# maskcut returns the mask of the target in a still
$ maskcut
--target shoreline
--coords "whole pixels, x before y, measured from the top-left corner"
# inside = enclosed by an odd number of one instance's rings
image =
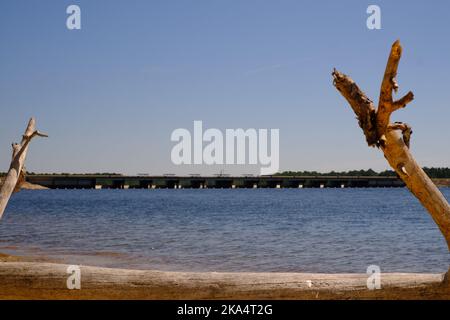
[[[271,299],[450,299],[450,286],[448,281],[442,282],[445,274],[437,273],[381,273],[381,290],[367,290],[367,274],[345,274],[245,272],[178,272],[147,270],[137,270],[84,266],[80,266],[81,274],[81,290],[69,290],[66,283],[69,276],[67,269],[69,265],[61,263],[35,261],[26,257],[17,257],[0,253],[0,299],[150,299],[154,300],[167,299],[195,300],[200,299],[250,299],[254,300]]]

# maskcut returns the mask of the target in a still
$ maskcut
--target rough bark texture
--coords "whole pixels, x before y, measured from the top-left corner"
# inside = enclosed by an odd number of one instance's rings
[[[336,70],[333,71],[334,85],[349,103],[359,119],[359,123],[364,132],[369,146],[377,146],[383,151],[385,158],[410,190],[428,211],[444,236],[450,251],[450,206],[443,195],[414,159],[409,149],[411,131],[411,127],[404,123],[390,123],[390,117],[393,112],[404,107],[414,99],[413,92],[409,92],[399,100],[393,101],[393,91],[397,92],[398,86],[396,80],[397,70],[402,51],[401,43],[397,40],[392,46],[381,87],[378,109],[374,107],[373,103],[358,87],[352,79]]]
[[[35,128],[35,121],[32,117],[28,124],[20,144],[14,143],[12,146],[13,151],[11,164],[0,190],[0,220],[2,217],[5,209],[12,193],[19,191],[21,186],[25,180],[25,174],[24,165],[30,141],[36,136],[47,137],[47,135],[39,132]]]

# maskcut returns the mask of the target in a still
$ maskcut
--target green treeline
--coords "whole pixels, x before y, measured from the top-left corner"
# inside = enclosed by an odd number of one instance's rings
[[[395,172],[391,170],[387,170],[379,172],[377,172],[371,169],[366,170],[359,170],[341,171],[337,172],[337,171],[326,172],[326,173],[314,171],[286,171],[275,174],[278,176],[396,176]],[[433,168],[423,167],[424,171],[428,174],[430,178],[450,178],[450,168]]]
[[[274,176],[396,176],[395,172],[391,170],[387,170],[379,172],[369,169],[367,170],[361,170],[339,171],[324,172],[310,171],[286,171],[275,174]],[[423,167],[424,171],[432,178],[450,178],[450,168],[445,167],[439,168],[440,167],[434,168]],[[111,176],[115,175],[119,176],[122,174],[114,173],[84,173],[83,175],[106,175]],[[47,173],[44,175],[71,175],[73,174],[67,173]],[[4,172],[0,172],[0,178],[7,174]],[[40,173],[27,172],[28,175],[34,175]]]

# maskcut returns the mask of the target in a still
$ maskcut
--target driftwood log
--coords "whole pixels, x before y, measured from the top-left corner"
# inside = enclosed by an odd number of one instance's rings
[[[364,94],[350,77],[336,70],[333,71],[334,84],[337,89],[346,99],[357,116],[360,126],[364,132],[368,145],[380,148],[390,165],[404,182],[408,188],[428,211],[444,236],[450,251],[450,207],[447,201],[440,191],[417,163],[410,152],[410,138],[412,131],[410,126],[405,123],[391,123],[390,117],[393,112],[404,107],[413,100],[414,96],[412,92],[408,92],[404,97],[394,101],[393,96],[393,91],[397,92],[398,86],[396,79],[398,65],[402,54],[402,48],[400,42],[396,41],[392,46],[381,86],[378,108],[375,109],[373,102]]]
[[[2,262],[0,258],[0,299],[160,299],[182,299],[186,300],[201,299],[322,299],[450,299],[450,291],[441,283],[443,274],[393,273],[382,273],[381,278],[381,289],[367,290],[367,274],[326,274],[262,272],[258,273],[244,272],[225,273],[221,272],[170,272],[147,270],[137,270],[115,269],[86,266],[80,266],[80,290],[69,290],[67,286],[68,270],[69,265],[37,262]]]
[[[32,117],[28,124],[20,144],[16,143],[12,143],[12,157],[11,164],[0,190],[0,219],[1,219],[8,202],[13,192],[18,192],[22,184],[25,180],[25,172],[24,165],[30,141],[36,136],[47,137],[47,135],[36,130],[35,127],[35,121]]]

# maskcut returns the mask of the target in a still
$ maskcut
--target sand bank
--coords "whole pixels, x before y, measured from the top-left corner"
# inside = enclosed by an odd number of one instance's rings
[[[16,257],[0,255],[0,299],[450,299],[450,286],[442,282],[444,274],[385,273],[381,275],[382,288],[378,290],[368,290],[366,284],[367,274],[321,274],[299,273],[260,273],[170,272],[117,269],[85,266],[81,266],[81,290],[68,290],[67,285],[67,264],[22,261]]]

